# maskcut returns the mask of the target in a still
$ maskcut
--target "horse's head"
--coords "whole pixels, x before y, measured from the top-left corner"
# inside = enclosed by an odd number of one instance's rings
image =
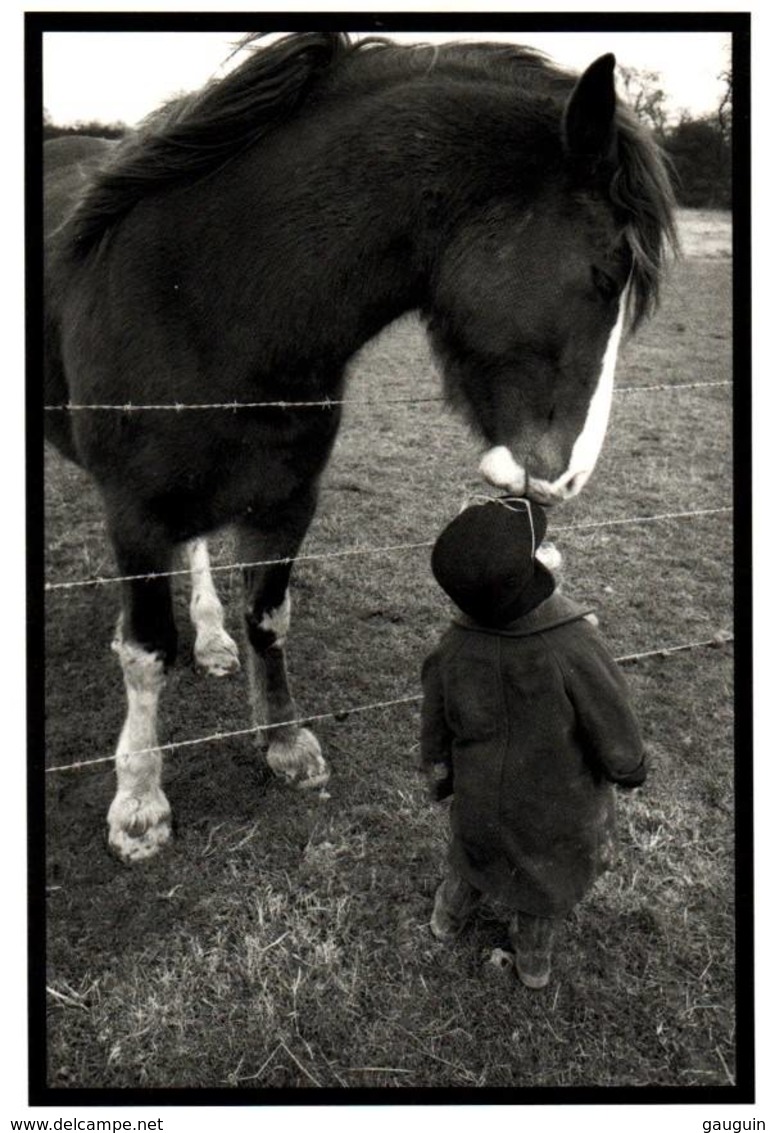
[[[479,469],[493,486],[552,505],[579,493],[595,466],[607,427],[618,344],[628,310],[636,321],[653,299],[665,235],[671,237],[670,190],[658,152],[624,111],[617,110],[613,76],[614,58],[609,54],[594,62],[574,86],[546,144],[543,165],[526,155],[523,183],[504,190],[502,173],[495,198],[478,202],[450,234],[439,260],[429,318],[430,334],[441,363],[450,400],[462,407],[487,446]]]

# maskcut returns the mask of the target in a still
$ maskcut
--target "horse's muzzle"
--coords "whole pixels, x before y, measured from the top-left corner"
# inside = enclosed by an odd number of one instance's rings
[[[569,499],[578,494],[586,483],[590,475],[589,471],[569,471],[553,482],[530,476],[525,468],[518,463],[506,446],[500,445],[489,449],[484,455],[479,466],[480,472],[486,481],[494,487],[518,496],[524,496],[544,506],[551,506]]]
[[[553,483],[533,478],[528,476],[525,494],[528,498],[544,506],[550,506],[571,499],[579,493],[589,477],[589,473],[585,471],[564,477]]]

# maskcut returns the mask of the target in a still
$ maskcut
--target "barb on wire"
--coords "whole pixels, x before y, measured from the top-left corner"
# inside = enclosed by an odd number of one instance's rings
[[[132,754],[141,755],[156,752],[169,752],[224,740],[251,736],[281,728],[306,725],[332,719],[341,721],[352,715],[419,702],[423,699],[421,694],[409,694],[398,698],[353,706],[343,709],[299,717],[284,721],[225,732],[219,732],[187,740],[175,741],[140,750]],[[614,659],[620,664],[633,662],[652,657],[667,657],[679,652],[708,647],[718,647],[734,642],[734,635],[719,633],[713,638],[622,655]],[[45,774],[75,770],[113,762],[114,756],[110,755],[73,763],[45,768]]]
[[[355,398],[339,399],[324,398],[319,400],[299,401],[280,400],[253,402],[234,401],[206,403],[191,403],[179,402],[144,404],[125,403],[121,404],[90,404],[66,403],[59,405],[43,405],[45,412],[112,411],[126,413],[158,411],[169,411],[173,412],[217,410],[234,411],[245,409],[275,409],[330,408],[349,405],[418,404],[443,401],[441,394],[424,397]],[[615,387],[614,393],[634,393],[691,390],[731,386],[731,381],[684,383],[669,383],[647,386]]]
[[[211,566],[211,573],[242,570],[314,560],[332,559],[369,554],[391,553],[428,548],[433,545],[432,539],[414,543],[346,548],[340,551],[312,552],[291,557],[250,562],[219,564]],[[554,527],[552,531],[566,533],[607,527],[704,517],[731,513],[734,509],[730,506],[681,512],[670,512],[647,516],[626,517],[599,521],[591,521]],[[137,581],[186,576],[197,573],[199,568],[182,568],[163,572],[118,576],[99,576],[89,579],[81,579],[65,582],[48,582],[43,585],[46,592],[60,591]]]

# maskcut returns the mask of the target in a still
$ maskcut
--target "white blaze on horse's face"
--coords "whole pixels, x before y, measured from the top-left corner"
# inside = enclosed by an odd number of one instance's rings
[[[485,453],[479,465],[480,474],[494,487],[520,495],[525,495],[539,503],[547,505],[567,500],[578,494],[587,482],[599,457],[607,427],[611,404],[617,355],[624,320],[625,300],[622,296],[617,320],[610,334],[603,358],[597,386],[591,399],[583,426],[572,448],[567,468],[555,479],[550,481],[532,476],[505,445],[494,446]]]

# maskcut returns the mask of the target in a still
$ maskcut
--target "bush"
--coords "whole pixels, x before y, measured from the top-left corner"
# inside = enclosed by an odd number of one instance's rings
[[[90,136],[111,139],[120,139],[127,133],[129,128],[123,123],[104,124],[96,121],[80,122],[66,126],[57,125],[44,118],[43,131],[44,141],[63,136]]]
[[[676,189],[679,203],[687,207],[727,209],[731,207],[732,196],[731,173],[731,149],[729,136],[721,130],[718,123],[712,119],[693,119],[686,117],[665,134],[664,146],[674,164],[677,182]]]

